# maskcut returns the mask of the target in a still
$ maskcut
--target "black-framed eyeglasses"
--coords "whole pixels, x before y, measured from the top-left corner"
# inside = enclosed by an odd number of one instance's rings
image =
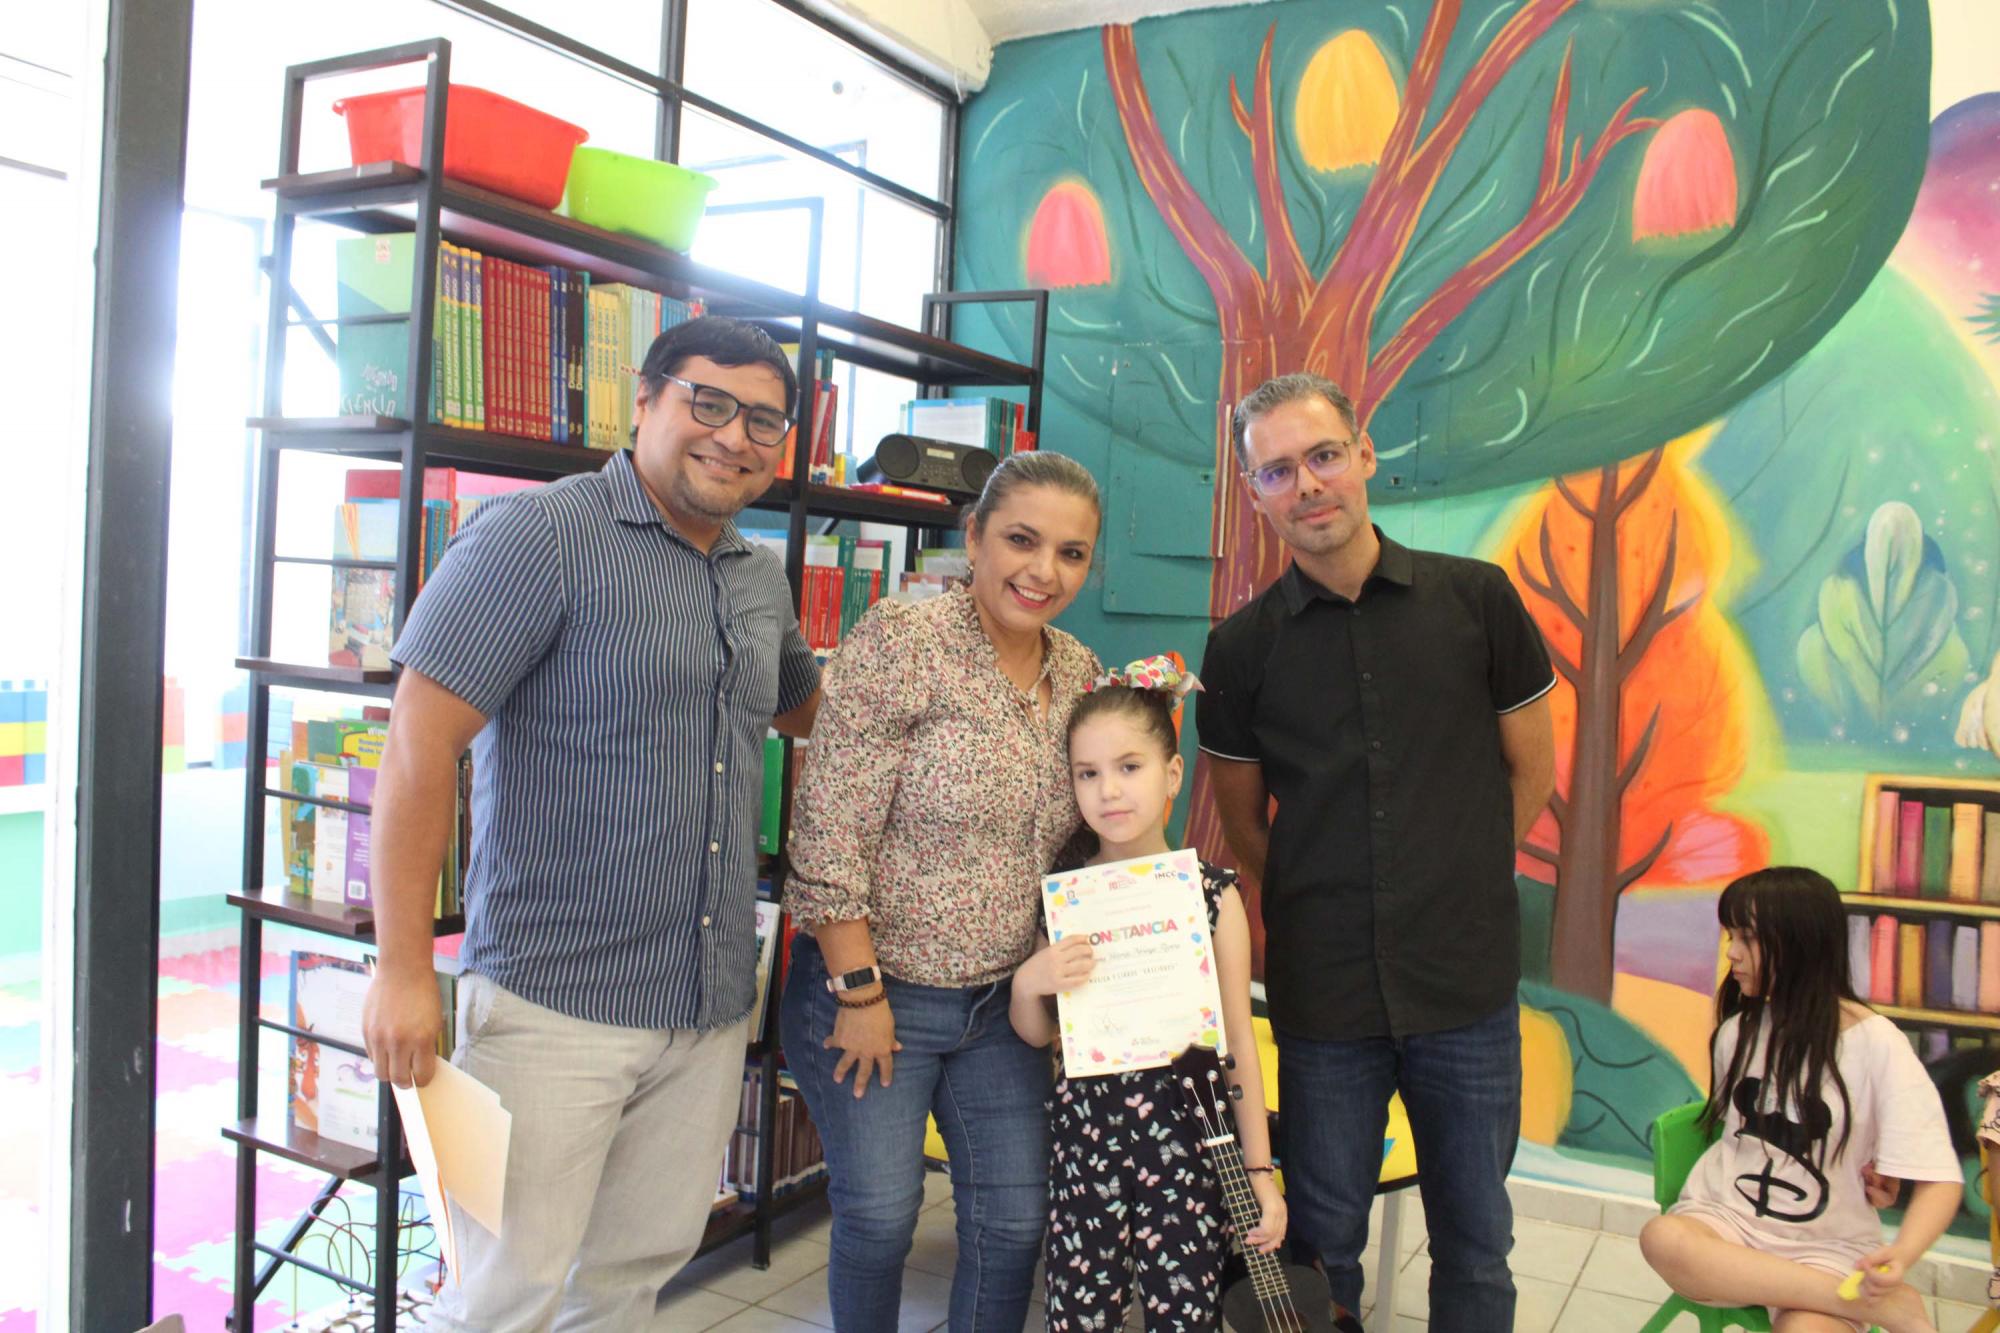
[[[727,391],[668,375],[659,378],[689,390],[691,415],[699,424],[716,429],[726,426],[742,412],[748,439],[765,448],[776,448],[782,444],[793,423],[789,416],[770,407],[746,405]]]
[[[1354,442],[1346,441],[1323,445],[1312,450],[1301,460],[1319,481],[1331,481],[1346,472],[1353,462]],[[1283,460],[1246,471],[1245,476],[1259,493],[1268,498],[1288,493],[1296,487],[1299,463],[1292,460]]]

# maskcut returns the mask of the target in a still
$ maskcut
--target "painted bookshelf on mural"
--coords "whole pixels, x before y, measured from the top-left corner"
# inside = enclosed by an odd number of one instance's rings
[[[1865,783],[1856,892],[1847,896],[1850,976],[1857,994],[1909,1026],[2000,1030],[2000,783],[1967,779],[1870,774]]]

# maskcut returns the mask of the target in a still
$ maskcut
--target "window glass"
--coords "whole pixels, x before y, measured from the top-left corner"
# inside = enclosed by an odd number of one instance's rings
[[[685,86],[735,111],[806,142],[837,153],[876,174],[930,197],[938,195],[945,118],[942,104],[836,36],[764,0],[689,0],[684,65]],[[684,138],[682,161],[691,161]]]

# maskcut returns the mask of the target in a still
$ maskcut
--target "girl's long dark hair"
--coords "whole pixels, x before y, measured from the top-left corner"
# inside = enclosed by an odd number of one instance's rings
[[[1767,1034],[1763,1086],[1771,1095],[1769,1107],[1781,1115],[1819,1099],[1823,1080],[1831,1082],[1841,1101],[1843,1130],[1830,1155],[1837,1158],[1846,1146],[1852,1104],[1835,1059],[1840,1030],[1842,1001],[1861,1002],[1852,990],[1848,966],[1846,917],[1837,891],[1826,877],[1806,867],[1780,866],[1755,872],[1731,882],[1718,899],[1718,920],[1728,931],[1753,937],[1761,948],[1760,996],[1745,995],[1733,974],[1724,980],[1716,998],[1716,1032],[1711,1038],[1711,1065],[1723,1021],[1738,1015],[1739,1028],[1729,1067],[1711,1089],[1701,1123],[1710,1130],[1723,1119],[1762,1035]],[[1824,1137],[1815,1145],[1817,1165],[1823,1167],[1830,1154]]]

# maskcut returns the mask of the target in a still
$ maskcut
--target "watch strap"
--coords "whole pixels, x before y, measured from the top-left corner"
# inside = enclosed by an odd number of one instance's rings
[[[840,994],[880,982],[883,976],[878,965],[871,964],[836,976],[830,976],[827,981],[827,988],[835,994]]]

